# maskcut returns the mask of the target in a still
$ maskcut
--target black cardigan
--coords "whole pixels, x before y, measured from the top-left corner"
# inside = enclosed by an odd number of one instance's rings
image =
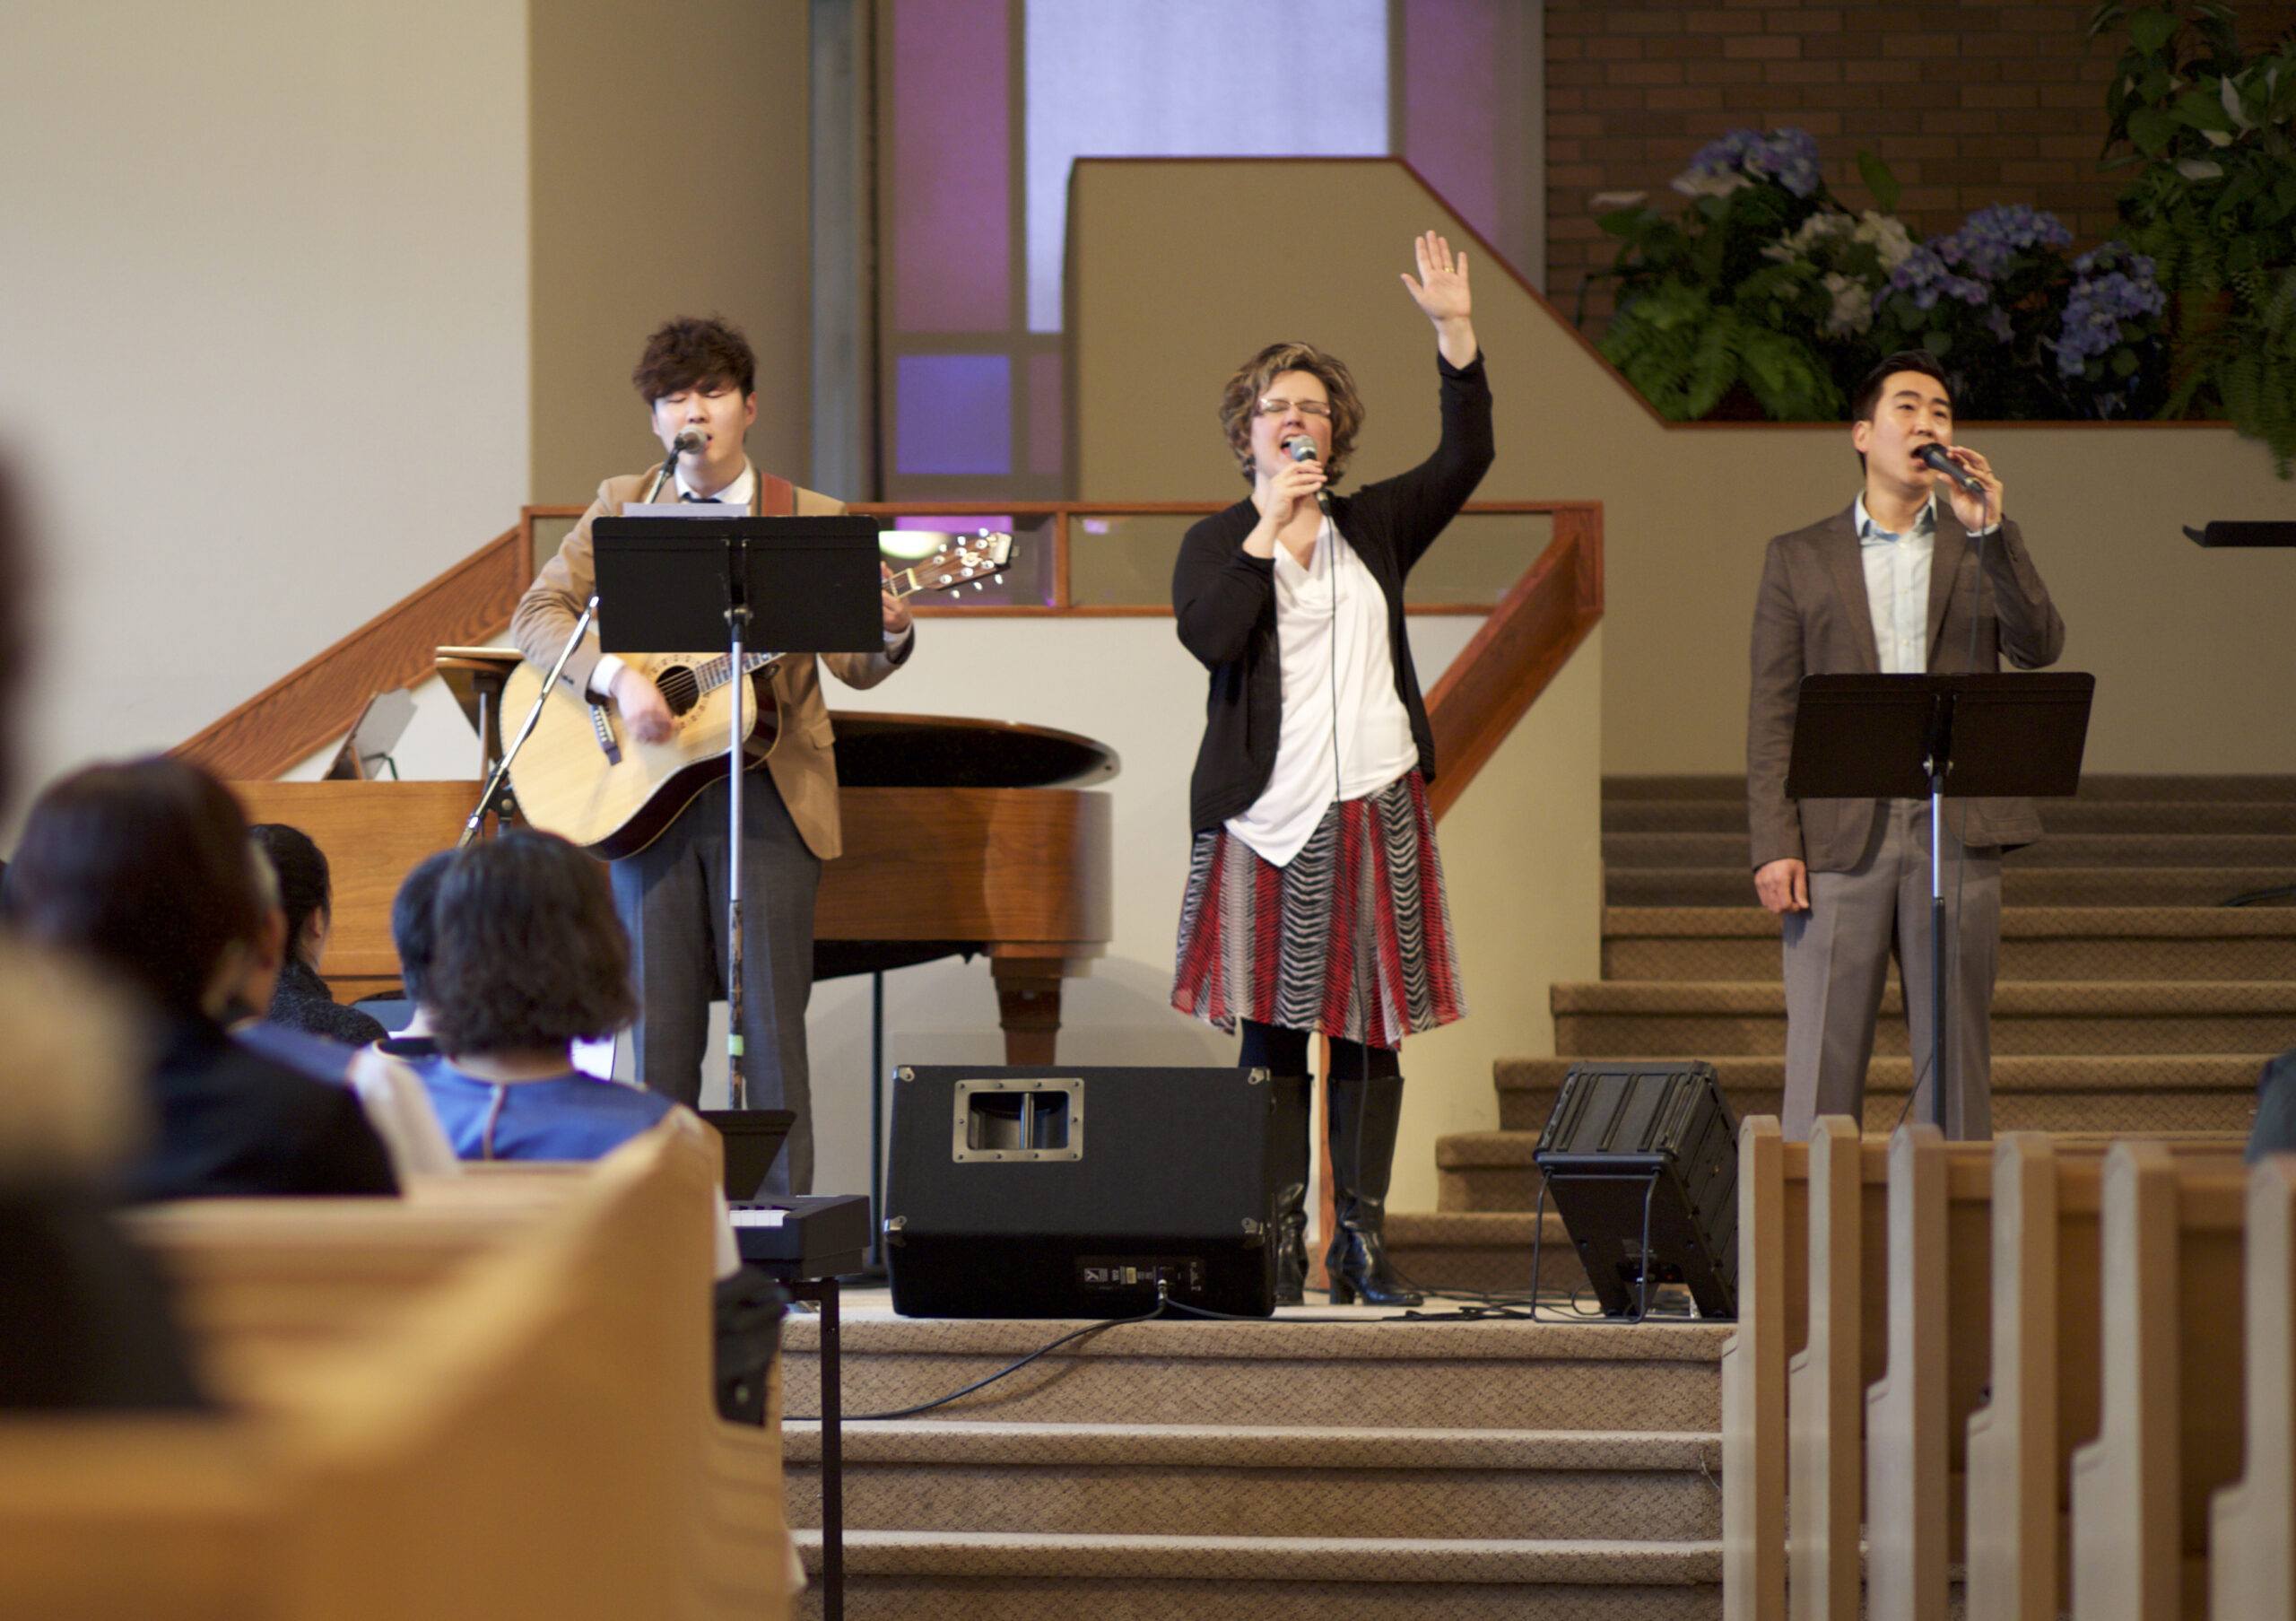
[[[1206,724],[1191,783],[1191,826],[1198,833],[1216,828],[1258,800],[1274,770],[1283,709],[1273,559],[1254,558],[1240,549],[1260,518],[1249,498],[1192,527],[1182,544],[1173,577],[1173,601],[1180,641],[1211,671]],[[1408,714],[1423,777],[1437,775],[1432,736],[1404,630],[1404,581],[1412,568],[1469,498],[1493,459],[1490,392],[1481,353],[1463,370],[1438,358],[1441,381],[1441,442],[1418,467],[1332,501],[1335,525],[1378,583],[1387,601],[1396,690]]]

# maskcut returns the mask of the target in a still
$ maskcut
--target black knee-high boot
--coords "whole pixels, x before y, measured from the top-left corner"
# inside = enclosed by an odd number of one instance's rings
[[[1358,1300],[1373,1306],[1417,1306],[1424,1296],[1396,1277],[1383,1244],[1384,1215],[1399,1125],[1403,1083],[1401,1076],[1335,1077],[1329,1081],[1327,1102],[1335,1229],[1326,1259],[1332,1304],[1344,1306]]]
[[[1275,1246],[1275,1305],[1303,1304],[1307,1269],[1305,1201],[1309,1173],[1313,1076],[1276,1076],[1270,1081],[1272,1111],[1268,1152],[1270,1177],[1274,1190],[1274,1240]]]

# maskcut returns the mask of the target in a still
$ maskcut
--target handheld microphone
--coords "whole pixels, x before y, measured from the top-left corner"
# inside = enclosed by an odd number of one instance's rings
[[[1319,455],[1314,440],[1309,435],[1300,434],[1285,440],[1284,449],[1295,462],[1319,462]],[[1319,487],[1316,492],[1316,500],[1321,514],[1328,519],[1333,514],[1328,489]]]
[[[1943,447],[1933,442],[1925,444],[1915,452],[1917,459],[1946,476],[1966,492],[1981,499],[1986,495],[1985,486],[1971,474],[1952,459]]]

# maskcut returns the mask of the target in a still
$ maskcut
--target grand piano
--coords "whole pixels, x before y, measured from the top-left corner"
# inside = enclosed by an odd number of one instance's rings
[[[1063,977],[1082,976],[1111,935],[1110,800],[1090,787],[1115,777],[1120,766],[1114,750],[1088,737],[1042,727],[961,717],[834,711],[844,853],[825,866],[816,907],[815,975],[818,980],[894,968],[953,955],[986,957],[1010,1064],[1054,1063]],[[387,949],[387,898],[411,859],[396,850],[387,859],[396,871],[361,876],[352,846],[335,843],[304,820],[337,866],[337,893],[380,902],[380,917],[347,915],[340,902],[328,972],[342,996],[372,989],[374,944]],[[440,648],[437,666],[476,730],[486,770],[500,756],[500,690],[518,655],[506,649]],[[243,796],[266,786],[303,790],[274,813],[278,820],[328,815],[326,805],[417,784],[342,783],[241,786]],[[461,815],[475,802],[479,783],[459,784]],[[364,955],[335,964],[335,953],[367,941]],[[452,832],[430,835],[426,849],[452,842]]]

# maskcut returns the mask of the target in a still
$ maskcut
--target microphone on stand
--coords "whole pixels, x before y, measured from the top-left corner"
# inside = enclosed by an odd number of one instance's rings
[[[1933,442],[1925,444],[1915,451],[1916,458],[1938,472],[1944,475],[1966,492],[1981,499],[1986,495],[1985,487],[1974,475],[1952,459],[1943,447]]]
[[[1285,440],[1284,449],[1295,462],[1319,462],[1319,455],[1314,440],[1309,435],[1300,434]],[[1316,500],[1321,513],[1326,519],[1333,516],[1328,489],[1320,487],[1316,491]]]
[[[706,436],[698,429],[689,427],[678,433],[673,441],[646,496],[646,505],[657,501],[676,466],[681,456],[700,450],[707,443]]]

